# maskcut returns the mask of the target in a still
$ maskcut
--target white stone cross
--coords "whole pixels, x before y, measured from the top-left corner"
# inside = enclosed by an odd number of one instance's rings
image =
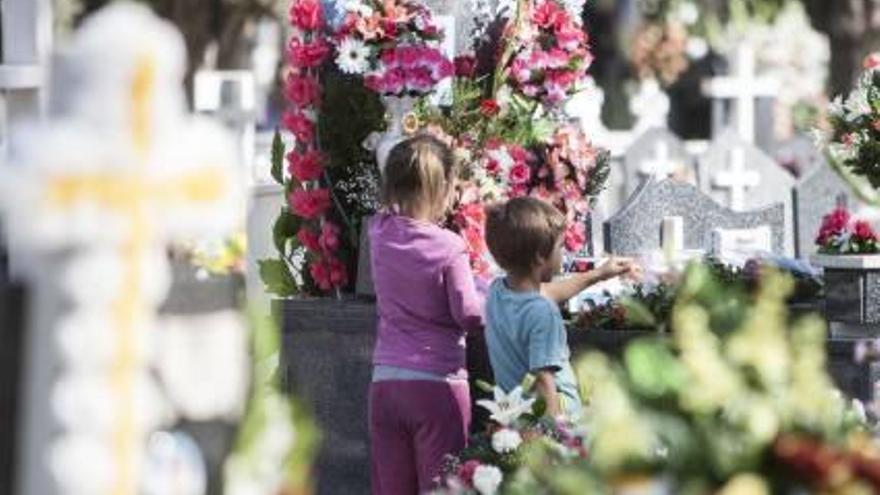
[[[655,177],[661,180],[665,179],[674,175],[677,170],[676,164],[670,155],[669,145],[664,141],[658,141],[655,146],[655,156],[641,162],[639,170],[640,175]]]
[[[714,182],[717,187],[730,190],[730,208],[735,211],[742,211],[744,208],[746,193],[749,188],[755,187],[760,184],[761,175],[756,171],[746,169],[745,158],[745,150],[741,148],[735,148],[730,151],[731,159],[729,163],[730,167],[726,170],[718,172],[714,178]]]
[[[69,114],[31,129],[16,144],[15,169],[2,176],[2,198],[11,240],[41,256],[34,269],[55,263],[54,284],[34,285],[38,294],[47,292],[70,302],[63,307],[42,307],[49,328],[37,327],[35,333],[51,335],[55,345],[32,358],[31,375],[44,377],[28,395],[24,493],[80,493],[124,495],[139,493],[143,475],[141,469],[148,435],[168,419],[168,409],[150,370],[150,346],[158,325],[156,315],[171,283],[165,247],[171,239],[219,235],[236,227],[241,215],[229,137],[218,128],[187,116],[181,83],[185,64],[184,40],[169,23],[159,20],[144,5],[119,3],[89,17],[71,43],[68,57],[78,72],[79,85],[65,91],[70,104]]]
[[[775,97],[779,91],[778,81],[771,79],[756,76],[756,66],[754,49],[749,43],[742,43],[737,46],[735,57],[734,75],[714,77],[703,81],[702,89],[705,96],[721,100],[733,100],[736,117],[736,129],[740,137],[748,143],[754,143],[756,138],[755,133],[755,120],[756,98],[761,97]]]
[[[671,104],[668,96],[661,88],[659,82],[655,79],[647,79],[640,82],[638,93],[634,95],[630,102],[630,111],[636,117],[636,121],[633,131],[633,135],[639,135],[648,130],[654,128],[668,128],[667,122]]]

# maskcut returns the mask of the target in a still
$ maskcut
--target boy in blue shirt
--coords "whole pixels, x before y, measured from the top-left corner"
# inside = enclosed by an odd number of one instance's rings
[[[571,364],[566,332],[558,305],[596,283],[621,275],[637,275],[640,269],[629,259],[613,259],[594,271],[574,275],[561,281],[551,282],[554,276],[560,271],[566,219],[557,209],[545,202],[532,198],[517,198],[490,208],[487,213],[486,240],[490,251],[496,261],[506,272],[506,276],[497,278],[490,287],[486,310],[486,340],[496,384],[508,392],[520,384],[528,373],[535,375],[537,392],[547,404],[547,414],[553,417],[578,415],[582,407],[576,380]]]

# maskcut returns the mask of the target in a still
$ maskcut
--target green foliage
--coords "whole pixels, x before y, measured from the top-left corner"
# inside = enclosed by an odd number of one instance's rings
[[[274,294],[280,297],[287,297],[295,295],[299,293],[298,287],[296,281],[291,272],[287,262],[281,259],[265,259],[258,261],[258,266],[261,279],[266,287],[267,292]]]
[[[285,147],[279,131],[276,128],[271,147],[271,175],[278,184],[283,186],[285,185],[283,172],[284,168],[285,151]]]
[[[298,242],[296,236],[302,224],[302,219],[291,213],[288,208],[282,207],[280,212],[274,223],[272,228],[274,245],[277,251],[283,256],[291,250],[291,243],[295,244]]]

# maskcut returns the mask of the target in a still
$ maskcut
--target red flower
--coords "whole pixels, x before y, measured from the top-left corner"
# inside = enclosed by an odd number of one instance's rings
[[[333,288],[330,276],[329,268],[322,258],[313,262],[310,267],[310,273],[313,280],[320,289],[324,291],[329,291]]]
[[[492,99],[486,99],[481,102],[480,107],[480,113],[486,117],[492,117],[496,115],[500,112],[500,106],[496,100]]]
[[[330,206],[330,198],[329,191],[325,189],[308,190],[296,189],[290,194],[290,205],[294,213],[303,218],[309,219],[321,216]]]
[[[320,178],[323,172],[323,167],[324,155],[319,151],[313,150],[302,153],[294,150],[287,154],[288,164],[288,169],[291,176],[302,182],[316,180]]]
[[[313,104],[320,98],[321,88],[319,83],[316,78],[309,75],[304,75],[292,74],[288,76],[285,87],[285,95],[288,101],[299,107],[307,107]]]
[[[329,291],[336,287],[341,287],[347,284],[348,280],[348,276],[346,266],[339,260],[331,256],[316,260],[310,267],[310,273],[312,278],[321,290],[325,291]]]
[[[321,247],[328,252],[335,252],[340,246],[339,234],[340,229],[334,224],[326,220],[322,226],[319,241]]]
[[[339,260],[333,257],[329,257],[328,265],[330,281],[334,287],[342,287],[348,283],[347,267]]]
[[[839,234],[845,231],[851,219],[850,213],[844,208],[837,208],[831,213],[823,217],[822,223],[820,229],[819,235],[817,237],[816,242],[821,245],[826,244],[831,237]]]
[[[868,222],[863,220],[860,220],[855,223],[853,228],[854,234],[859,240],[863,241],[867,241],[876,240],[876,235],[872,227]]]
[[[293,38],[288,47],[288,56],[290,64],[296,68],[314,68],[321,65],[330,52],[330,46],[326,41],[319,39],[311,42],[305,43],[297,38]]]
[[[509,175],[509,179],[512,184],[517,185],[524,185],[530,180],[531,176],[531,171],[529,167],[524,163],[516,163],[511,169]]]
[[[301,143],[308,144],[312,143],[315,137],[315,124],[304,114],[300,112],[285,112],[282,118],[282,122],[285,128],[292,132],[296,138]]]
[[[474,78],[476,75],[477,62],[475,57],[470,55],[457,56],[454,60],[455,72],[455,76],[462,78]]]
[[[320,252],[321,248],[318,235],[311,230],[306,227],[302,227],[297,234],[297,238],[302,246],[308,250],[314,252]]]
[[[291,24],[305,31],[313,31],[318,29],[323,24],[323,14],[320,0],[295,0],[291,6],[289,13]]]
[[[864,69],[871,70],[875,69],[880,68],[880,52],[876,52],[871,54],[866,57],[863,63]]]
[[[569,225],[564,235],[565,248],[571,252],[579,252],[584,246],[586,242],[586,233],[584,223],[577,222]]]
[[[469,460],[460,466],[457,475],[460,480],[468,486],[473,486],[473,477],[477,468],[481,465],[479,461],[475,460]]]

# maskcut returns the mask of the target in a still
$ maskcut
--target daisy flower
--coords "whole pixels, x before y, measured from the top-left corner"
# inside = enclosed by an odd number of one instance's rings
[[[369,62],[370,50],[363,42],[352,37],[345,37],[339,45],[336,62],[339,67],[344,73],[351,74],[362,74],[366,72],[369,67]]]

